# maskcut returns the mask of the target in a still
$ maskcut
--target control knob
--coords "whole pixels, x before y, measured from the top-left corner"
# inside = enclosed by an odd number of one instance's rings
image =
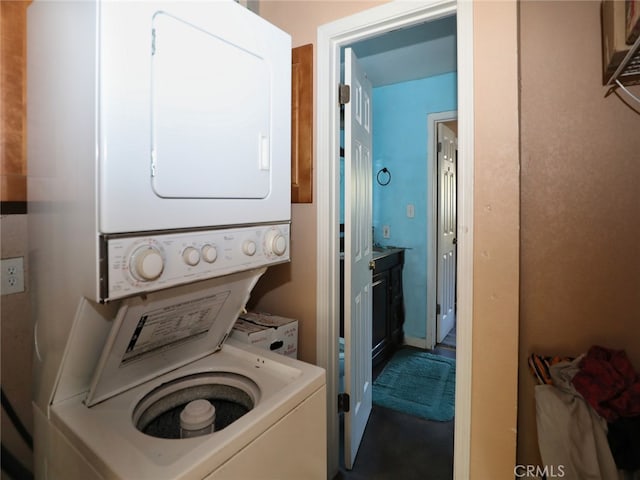
[[[200,260],[200,252],[196,248],[192,247],[188,247],[184,249],[182,256],[185,263],[190,266],[194,266],[198,264]]]
[[[265,236],[265,248],[268,253],[274,254],[277,256],[282,256],[286,252],[287,248],[287,241],[284,235],[277,229],[271,229]]]
[[[246,240],[242,246],[242,252],[248,256],[253,256],[256,252],[256,243],[252,240]]]
[[[201,249],[202,257],[207,263],[214,263],[217,258],[217,251],[216,247],[209,244],[205,244]]]
[[[130,261],[130,271],[134,277],[141,281],[153,281],[160,277],[164,268],[164,260],[161,253],[156,247],[150,246],[143,246],[135,250]]]

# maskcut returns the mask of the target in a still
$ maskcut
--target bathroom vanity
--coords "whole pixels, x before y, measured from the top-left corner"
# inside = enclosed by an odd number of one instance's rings
[[[373,305],[372,320],[372,362],[374,366],[389,357],[396,348],[403,343],[403,335],[404,313],[402,272],[404,263],[404,248],[383,248],[374,247],[373,260],[375,265],[372,274]],[[342,254],[340,261],[341,278],[340,325],[340,335],[344,336],[344,286],[343,282],[344,262]]]

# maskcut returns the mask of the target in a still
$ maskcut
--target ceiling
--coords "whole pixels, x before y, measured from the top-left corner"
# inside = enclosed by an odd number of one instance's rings
[[[404,29],[397,30],[349,45],[355,52],[374,87],[414,80],[456,71],[457,67],[456,48],[457,44],[456,29],[456,16],[452,16]]]

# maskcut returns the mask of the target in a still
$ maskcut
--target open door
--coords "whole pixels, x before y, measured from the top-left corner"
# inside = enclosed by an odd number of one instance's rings
[[[457,138],[455,133],[443,123],[438,123],[438,157],[437,161],[438,175],[438,227],[437,266],[437,342],[441,343],[455,325],[456,317],[456,233],[457,217],[456,186]]]
[[[350,99],[345,105],[344,137],[345,167],[345,227],[344,250],[345,254],[344,291],[345,300],[344,321],[345,357],[344,368],[344,379],[345,391],[349,399],[349,409],[344,415],[345,468],[352,468],[372,407],[372,269],[372,162],[371,85],[351,49],[345,49],[345,83],[350,86]]]

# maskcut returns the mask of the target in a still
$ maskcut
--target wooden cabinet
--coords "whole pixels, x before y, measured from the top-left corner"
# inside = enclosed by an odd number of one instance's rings
[[[402,344],[404,335],[403,326],[405,317],[404,308],[402,273],[404,262],[404,249],[390,249],[374,253],[374,261],[375,265],[372,278],[372,362],[374,366],[388,358],[398,346]],[[340,335],[344,337],[344,286],[343,281],[344,261],[341,257],[340,264]]]
[[[6,203],[21,203],[26,206],[26,119],[26,10],[30,2],[24,1],[1,1],[0,7],[0,82],[2,86],[1,113],[0,120],[2,135],[1,143],[0,184],[1,198],[4,213]]]
[[[291,203],[312,203],[313,167],[313,45],[309,44],[292,49],[292,77],[291,114],[292,118],[291,133]]]

